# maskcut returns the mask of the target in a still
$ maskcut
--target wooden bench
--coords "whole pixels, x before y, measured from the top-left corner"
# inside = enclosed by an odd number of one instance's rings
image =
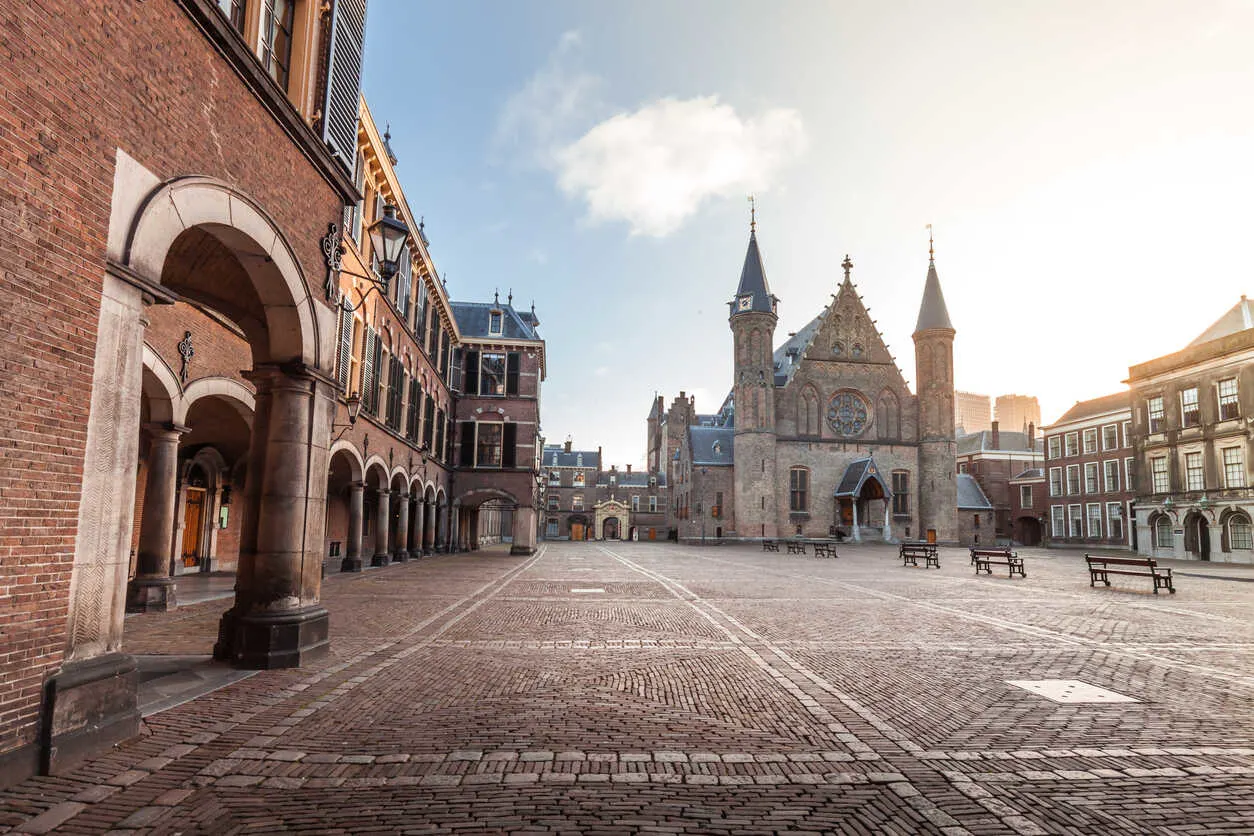
[[[1084,554],[1090,575],[1090,587],[1095,586],[1097,581],[1102,581],[1107,588],[1111,585],[1109,574],[1149,577],[1153,580],[1155,594],[1165,587],[1171,594],[1175,593],[1172,577],[1172,570],[1168,567],[1159,567],[1153,558],[1143,557],[1129,558],[1094,556]],[[1111,566],[1124,567],[1112,569]]]
[[[834,543],[814,543],[814,553],[816,557],[829,558],[834,558],[838,557]]]
[[[990,548],[984,548],[970,547],[971,563],[975,566],[977,575],[982,571],[990,575],[992,571],[990,567],[994,564],[1008,566],[1009,577],[1013,578],[1017,572],[1022,577],[1026,577],[1023,560],[1008,547]]]
[[[771,540],[763,540],[762,543],[763,551],[778,552],[779,548],[778,542]]]
[[[795,541],[787,541],[787,549],[789,554],[807,554],[805,542]]]
[[[924,568],[932,567],[939,568],[939,562],[937,549],[935,545],[923,543],[916,544],[904,543],[900,547],[900,556],[903,561],[903,566],[908,565],[918,567],[918,559],[922,557],[925,561]]]

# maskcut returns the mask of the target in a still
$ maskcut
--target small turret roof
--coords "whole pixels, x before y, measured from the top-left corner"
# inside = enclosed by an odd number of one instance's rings
[[[921,304],[915,330],[917,332],[934,329],[943,329],[954,330],[949,315],[933,259],[930,259],[928,272]]]
[[[747,295],[753,296],[749,311],[774,313],[774,298],[771,294],[756,237],[756,230],[751,228],[751,234],[736,295],[737,299]],[[743,312],[734,299],[732,305],[732,314]]]

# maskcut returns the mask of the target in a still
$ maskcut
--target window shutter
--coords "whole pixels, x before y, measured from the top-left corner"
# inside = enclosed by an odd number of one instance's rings
[[[510,422],[503,424],[503,441],[502,464],[502,468],[512,468],[516,467],[517,457],[516,453],[517,437],[517,424]]]
[[[429,393],[426,398],[424,414],[425,422],[423,439],[426,446],[433,455],[438,454],[433,445],[434,432],[435,402]]]
[[[445,442],[445,422],[444,415],[442,410],[437,410],[436,414],[435,423],[436,428],[435,435],[435,443],[432,449],[432,455],[438,460],[443,460],[442,452]]]
[[[335,0],[332,18],[326,86],[327,94],[323,109],[323,139],[347,170],[355,156],[357,141],[358,103],[364,41],[367,0]]]
[[[445,438],[445,447],[443,460],[451,463],[453,454],[453,422],[451,416],[445,416],[446,435]]]
[[[459,466],[468,467],[473,466],[474,460],[474,448],[475,422],[470,421],[466,422],[460,422],[460,427],[459,431],[461,446],[459,462]]]
[[[440,354],[439,369],[441,377],[447,382],[447,374],[449,366],[449,349],[450,343],[448,331],[441,329],[440,340]]]
[[[421,391],[418,377],[413,377],[409,383],[409,405],[407,417],[406,437],[411,440],[416,440],[418,435],[418,421],[421,408]]]
[[[519,395],[520,366],[520,353],[516,352],[508,352],[507,357],[506,386],[506,395]]]
[[[464,372],[464,378],[465,386],[464,391],[467,395],[476,396],[479,394],[479,375],[480,353],[477,351],[465,351]]]
[[[377,343],[375,334],[372,329],[367,328],[364,335],[360,395],[363,400],[363,407],[367,412],[374,413],[375,388],[374,383],[374,360]]]
[[[340,314],[340,342],[338,360],[338,380],[341,390],[348,394],[350,384],[349,377],[351,363],[352,341],[352,330],[353,320],[351,307],[346,300],[342,300]]]

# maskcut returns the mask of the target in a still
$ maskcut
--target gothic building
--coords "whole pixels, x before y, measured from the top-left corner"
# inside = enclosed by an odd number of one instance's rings
[[[852,281],[853,263],[845,257],[843,280],[831,304],[774,350],[778,299],[771,293],[759,248],[754,224],[737,290],[728,308],[733,341],[734,387],[717,415],[698,415],[693,401],[680,398],[665,414],[656,398],[649,416],[649,462],[666,458],[672,486],[671,516],[682,540],[716,532],[719,537],[755,538],[848,536],[854,539],[954,541],[958,535],[952,346],[955,334],[931,257],[914,335],[919,393],[912,394]]]

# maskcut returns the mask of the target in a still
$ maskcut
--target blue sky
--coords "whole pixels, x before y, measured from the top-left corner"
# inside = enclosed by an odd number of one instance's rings
[[[1254,30],[1254,4],[1247,2],[864,3],[780,2],[419,2],[371,0],[363,87],[377,122],[390,124],[410,207],[424,216],[433,256],[455,299],[484,300],[513,290],[516,307],[536,306],[550,356],[541,422],[551,442],[572,435],[577,448],[604,446],[608,462],[642,464],[646,414],[653,394],[696,393],[700,411],[715,411],[731,383],[731,356],[725,304],[735,289],[747,241],[747,193],[757,194],[759,237],[772,290],[781,298],[777,345],[815,316],[838,286],[844,253],[854,260],[854,279],[908,380],[913,381],[912,329],[927,268],[927,223],[935,224],[938,271],[957,330],[955,372],[959,388],[993,395],[1014,392],[1038,395],[1047,422],[1078,400],[1118,391],[1130,365],[1182,348],[1250,289],[1248,239],[1254,226],[1254,66],[1244,34]]]

